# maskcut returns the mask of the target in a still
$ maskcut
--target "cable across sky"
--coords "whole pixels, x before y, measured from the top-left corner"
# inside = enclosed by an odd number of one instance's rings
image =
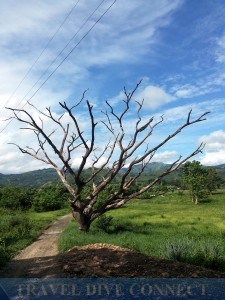
[[[49,46],[53,40],[62,28],[71,15],[72,13],[75,9],[80,1],[81,0],[77,0],[76,2],[66,16],[63,21],[60,25],[55,32],[48,41],[44,48],[43,49],[33,63],[19,83],[4,105],[5,106],[6,106],[15,94],[19,88],[33,69],[42,56]],[[1,114],[4,108],[4,107],[0,110],[0,114]]]
[[[26,98],[26,103],[23,105],[21,109],[23,109],[41,89],[45,84],[53,75],[59,68],[68,58],[75,50],[81,43],[90,33],[96,26],[100,21],[112,7],[116,2],[118,0],[114,0],[100,16],[94,23],[79,40],[61,61],[48,76],[35,91],[27,100]],[[20,101],[18,105],[18,107],[30,92],[37,84],[43,77],[54,63],[57,59],[68,46],[77,35],[90,19],[96,12],[99,8],[105,1],[106,0],[103,0],[97,7],[89,16],[80,27],[74,35],[66,45],[60,52],[48,67],[39,78],[32,87],[27,93]],[[8,123],[3,128],[0,132],[1,133],[7,128],[10,123],[11,123],[12,119],[8,121]]]

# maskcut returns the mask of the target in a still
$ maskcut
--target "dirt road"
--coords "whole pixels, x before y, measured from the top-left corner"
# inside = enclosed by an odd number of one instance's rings
[[[0,270],[0,278],[49,278],[60,277],[61,272],[56,256],[58,253],[58,248],[57,244],[60,233],[66,228],[72,218],[71,213],[58,219],[51,224],[36,241],[26,248],[10,262],[6,265],[4,269]]]
[[[80,278],[90,278],[97,277],[101,278],[108,277],[116,278],[120,277],[133,278],[191,278],[225,278],[225,273],[222,273],[196,266],[169,260],[161,259],[157,257],[152,257],[113,245],[101,244],[96,244],[80,247],[76,247],[58,256],[57,242],[60,234],[68,224],[72,217],[71,215],[67,215],[52,223],[36,241],[25,249],[9,263],[4,269],[0,271],[0,278]]]

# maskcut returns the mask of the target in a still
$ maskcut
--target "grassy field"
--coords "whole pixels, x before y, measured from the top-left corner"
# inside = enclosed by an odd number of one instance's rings
[[[93,243],[108,243],[130,248],[145,254],[174,259],[225,271],[225,211],[224,207],[225,201],[225,191],[221,190],[211,196],[208,200],[197,205],[192,204],[188,193],[179,191],[167,194],[163,197],[154,198],[151,200],[133,200],[123,208],[108,213],[106,218],[94,223],[89,233],[85,234],[79,233],[75,221],[72,221],[70,225],[63,233],[60,238],[59,245],[60,251],[62,252],[76,245],[85,245]],[[109,217],[114,217],[111,221]]]
[[[24,248],[28,245],[32,243],[42,232],[45,227],[52,221],[61,216],[69,213],[69,208],[50,212],[45,212],[39,213],[31,211],[26,212],[22,211],[13,211],[1,208],[0,209],[1,218],[0,221],[0,266],[4,265],[6,261],[7,261],[18,253],[18,251]]]

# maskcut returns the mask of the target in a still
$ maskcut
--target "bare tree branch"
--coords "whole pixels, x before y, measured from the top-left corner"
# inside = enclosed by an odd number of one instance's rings
[[[130,194],[126,193],[131,187],[137,179],[139,179],[157,151],[186,128],[191,125],[204,121],[206,116],[210,112],[205,112],[199,117],[192,119],[192,110],[190,110],[184,123],[151,149],[149,139],[156,127],[160,125],[164,120],[163,115],[158,122],[153,123],[154,118],[150,117],[144,121],[141,115],[144,103],[144,99],[140,102],[136,101],[137,106],[136,111],[136,120],[134,123],[134,131],[127,142],[127,133],[125,119],[132,108],[134,94],[140,85],[141,80],[133,90],[129,93],[124,86],[124,105],[118,114],[110,103],[105,101],[109,111],[101,111],[105,120],[100,120],[105,130],[111,137],[106,136],[106,141],[98,153],[96,125],[93,107],[87,99],[86,104],[86,109],[90,123],[88,130],[82,131],[77,117],[74,112],[83,102],[85,97],[86,91],[82,95],[81,99],[70,108],[65,102],[59,104],[64,111],[58,116],[53,112],[49,106],[44,113],[28,102],[28,104],[39,113],[39,122],[35,120],[31,113],[23,109],[18,109],[8,108],[13,114],[12,118],[24,124],[23,129],[32,131],[35,135],[37,140],[37,149],[30,146],[22,147],[12,142],[22,153],[28,155],[53,167],[64,185],[70,193],[72,197],[71,204],[74,216],[77,220],[82,230],[88,230],[92,221],[99,216],[109,210],[119,208],[130,200],[139,196],[149,190],[165,176],[175,171],[190,158],[203,151],[204,143],[189,155],[183,158],[181,156],[165,170],[144,186],[140,186],[136,191]],[[117,190],[109,193],[106,197],[105,201],[98,206],[98,199],[102,191],[112,184],[117,177],[119,181]],[[56,129],[46,129],[45,118],[57,128],[59,128],[62,136],[59,145],[55,144],[53,139],[56,133]],[[76,171],[72,167],[74,159],[78,158],[77,154],[80,150],[84,151],[79,165]],[[92,160],[91,169],[91,175],[85,179],[82,175],[89,160]],[[90,186],[92,183],[92,189],[88,195],[83,198],[82,193],[86,185]],[[71,122],[64,124],[63,117],[65,114],[69,116]],[[67,174],[71,175],[73,180],[72,184],[68,181]],[[99,168],[95,166],[104,158],[104,162]],[[132,172],[135,166],[140,167],[136,173]],[[146,144],[145,151],[141,148]],[[51,151],[47,150],[50,145]],[[54,154],[53,159],[51,150]],[[121,170],[126,167],[122,173]],[[164,192],[160,191],[159,194]]]

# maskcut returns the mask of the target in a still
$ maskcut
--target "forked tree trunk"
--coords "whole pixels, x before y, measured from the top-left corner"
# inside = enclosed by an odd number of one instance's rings
[[[142,121],[141,112],[144,102],[135,101],[138,105],[136,112],[137,117],[133,125],[134,132],[131,137],[126,146],[124,146],[124,141],[127,134],[124,121],[125,116],[128,122],[133,96],[141,83],[141,80],[129,94],[124,86],[125,106],[117,113],[108,101],[105,101],[109,111],[102,111],[103,115],[103,119],[96,120],[93,113],[93,107],[87,99],[86,101],[88,117],[90,122],[90,139],[86,140],[84,133],[80,127],[79,122],[74,111],[83,102],[86,90],[81,99],[71,107],[67,106],[66,102],[60,103],[61,108],[65,111],[59,114],[52,112],[51,108],[46,108],[46,112],[42,112],[31,103],[27,102],[32,109],[30,113],[24,109],[12,108],[8,108],[14,115],[9,119],[15,119],[24,124],[22,129],[29,129],[34,133],[37,139],[38,146],[35,150],[29,146],[23,148],[15,143],[10,143],[16,145],[23,154],[29,155],[40,161],[52,166],[56,171],[62,182],[71,195],[73,200],[71,204],[73,211],[73,215],[79,225],[80,230],[84,232],[88,231],[93,220],[107,211],[121,207],[126,203],[149,190],[165,176],[176,170],[192,157],[202,152],[204,146],[203,142],[196,150],[184,158],[181,156],[175,161],[164,171],[135,192],[128,195],[125,194],[140,177],[151,160],[154,156],[155,152],[176,136],[185,128],[193,124],[204,121],[206,115],[210,112],[206,112],[196,119],[192,119],[192,110],[190,110],[184,123],[152,148],[148,146],[150,143],[148,139],[152,136],[153,130],[164,121],[163,115],[158,121],[154,121],[154,117],[149,117],[146,121]],[[106,189],[119,176],[117,176],[130,159],[129,167],[120,176],[118,190],[109,194],[106,200],[97,211],[92,209],[100,193]],[[110,135],[104,136],[105,142],[101,151],[94,151],[99,148],[101,139],[100,132],[95,130],[98,123],[102,123]],[[92,173],[82,180],[82,175],[89,158],[92,163]],[[92,181],[93,185],[91,191],[86,197],[85,201],[81,201],[81,192],[84,187],[88,187]],[[52,136],[56,133],[56,129],[60,129],[59,139],[61,136],[61,140],[56,145]],[[75,171],[72,167],[74,158],[78,156],[81,160],[80,164]],[[49,124],[44,124],[46,117],[55,126],[59,126],[51,131]],[[146,143],[147,147],[140,157],[135,155]],[[73,177],[75,185],[73,189],[69,182],[69,174]],[[137,165],[141,166],[139,171],[132,176],[132,172]],[[102,158],[104,162],[100,168],[95,168]],[[39,114],[38,118],[34,118],[33,109]],[[50,149],[56,154],[55,160],[51,155]],[[198,199],[194,198],[194,203],[198,204]],[[105,175],[99,180],[102,171]],[[63,121],[64,116],[68,116],[70,120],[64,119]],[[80,153],[82,149],[82,158]],[[58,165],[58,159],[61,161]],[[95,136],[99,135],[99,139]]]

